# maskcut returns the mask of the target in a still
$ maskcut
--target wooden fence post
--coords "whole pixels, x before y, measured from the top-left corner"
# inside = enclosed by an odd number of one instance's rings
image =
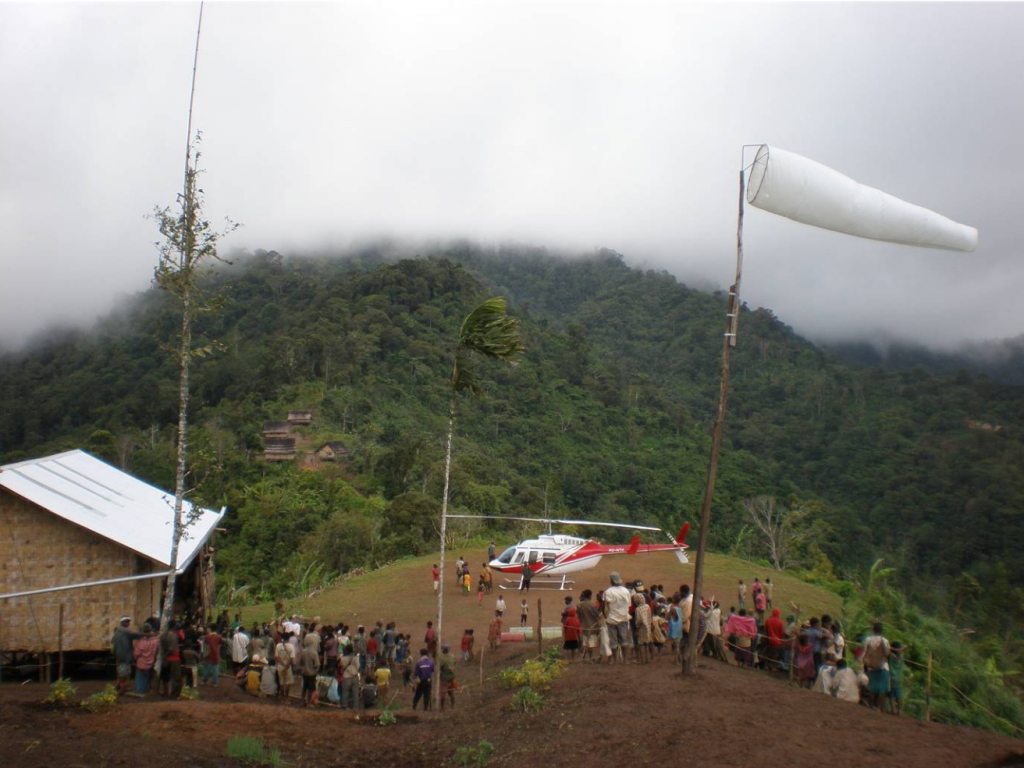
[[[64,602],[59,603],[58,622],[58,679],[62,679],[64,670],[63,641]]]
[[[929,649],[927,663],[926,691],[925,694],[925,722],[930,722],[931,687],[932,677],[932,664],[933,660],[931,651]]]
[[[538,598],[537,612],[538,616],[537,621],[537,633],[538,655],[542,655],[543,651],[542,642],[542,600]]]
[[[796,639],[795,637],[790,640],[789,676],[789,683],[792,687],[793,681],[794,683],[796,660]]]

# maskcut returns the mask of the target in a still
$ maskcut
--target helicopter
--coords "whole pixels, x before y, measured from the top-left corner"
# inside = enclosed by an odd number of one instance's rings
[[[512,577],[505,579],[506,584],[499,585],[501,589],[519,589],[522,585],[522,570],[525,563],[529,564],[535,577],[541,577],[540,581],[531,580],[532,588],[563,590],[571,588],[574,583],[567,575],[595,567],[603,557],[613,555],[629,555],[667,551],[672,551],[683,565],[688,563],[685,540],[689,531],[690,523],[684,523],[675,538],[658,527],[584,520],[548,519],[483,515],[448,515],[452,518],[509,520],[546,523],[549,532],[532,539],[525,539],[507,548],[487,565],[493,570]],[[636,534],[628,545],[611,544],[607,545],[577,536],[551,533],[552,525],[600,526],[641,531],[665,532],[671,544],[642,544]]]

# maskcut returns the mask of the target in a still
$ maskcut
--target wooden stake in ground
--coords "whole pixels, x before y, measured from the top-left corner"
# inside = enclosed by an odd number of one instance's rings
[[[931,683],[932,685],[932,664],[933,660],[931,651],[928,651],[927,666],[925,711],[925,721],[930,723]]]
[[[542,640],[542,602],[540,598],[538,598],[537,609],[537,633],[538,655],[542,655],[543,651]]]
[[[59,605],[58,620],[58,652],[59,656],[58,663],[58,680],[63,678],[64,665],[63,646],[63,632],[64,610],[64,604],[62,601]]]

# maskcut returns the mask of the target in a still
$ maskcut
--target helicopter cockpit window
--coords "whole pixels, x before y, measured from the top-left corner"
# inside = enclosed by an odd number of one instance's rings
[[[516,546],[511,546],[501,553],[501,555],[497,558],[500,563],[507,564],[511,563],[513,555],[515,554]]]
[[[529,553],[529,564],[536,564],[538,557],[537,551],[531,550]]]
[[[516,555],[513,561],[513,563],[517,564],[523,562],[525,552],[521,551],[516,554]]]

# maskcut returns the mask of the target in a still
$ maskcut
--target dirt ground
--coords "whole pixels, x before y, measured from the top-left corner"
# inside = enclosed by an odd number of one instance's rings
[[[877,713],[788,685],[782,678],[704,660],[697,677],[684,679],[666,656],[647,666],[569,665],[548,693],[542,713],[518,714],[509,707],[512,693],[489,681],[480,686],[478,665],[459,665],[464,688],[452,713],[412,713],[410,690],[398,693],[398,724],[377,726],[371,713],[348,713],[325,707],[313,710],[250,697],[222,678],[219,688],[202,687],[199,701],[122,698],[112,709],[93,715],[76,706],[57,711],[39,704],[47,689],[38,683],[0,686],[0,764],[12,768],[48,763],[62,768],[158,765],[225,766],[227,738],[235,734],[263,736],[292,766],[451,766],[458,746],[474,746],[485,738],[496,747],[489,765],[598,766],[658,766],[688,764],[694,750],[708,765],[729,766],[776,763],[792,767],[897,766],[904,768],[1024,765],[1024,742],[978,730],[918,722]],[[536,652],[536,645],[508,644],[486,658],[485,676]],[[78,683],[80,696],[101,688],[102,681]]]

